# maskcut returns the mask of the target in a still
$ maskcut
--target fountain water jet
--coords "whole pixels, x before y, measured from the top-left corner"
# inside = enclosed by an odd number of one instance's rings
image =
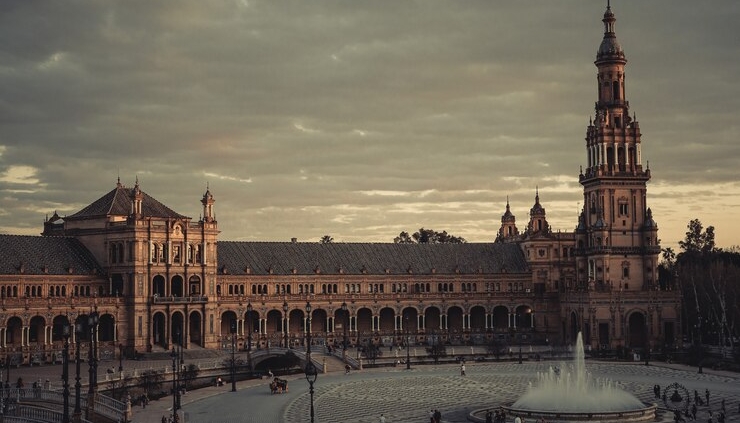
[[[602,422],[646,421],[655,419],[656,405],[644,404],[631,394],[618,388],[613,382],[605,379],[601,380],[593,379],[586,370],[582,334],[578,333],[574,360],[571,365],[561,365],[560,372],[552,368],[547,372],[539,375],[539,384],[530,388],[525,394],[511,405],[503,407],[510,416],[520,415],[529,418],[543,418],[548,421],[569,422],[597,421]]]

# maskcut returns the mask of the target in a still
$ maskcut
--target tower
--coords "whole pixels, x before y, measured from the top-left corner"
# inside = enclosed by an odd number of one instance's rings
[[[654,288],[657,282],[657,263],[660,250],[657,239],[657,227],[646,204],[646,186],[650,178],[649,168],[643,169],[641,154],[641,134],[638,122],[629,115],[629,103],[626,99],[624,68],[627,62],[624,52],[616,37],[615,28],[616,17],[608,5],[602,20],[604,24],[604,34],[594,62],[597,68],[597,90],[598,100],[595,104],[595,118],[589,122],[586,135],[587,165],[585,172],[581,171],[579,180],[584,190],[584,206],[576,234],[578,258],[578,283],[597,289],[646,290]]]
[[[501,219],[501,225],[498,232],[497,236],[496,241],[499,242],[507,240],[515,239],[519,236],[519,232],[516,226],[516,220],[515,216],[511,213],[510,206],[508,196],[507,197],[506,210]]]

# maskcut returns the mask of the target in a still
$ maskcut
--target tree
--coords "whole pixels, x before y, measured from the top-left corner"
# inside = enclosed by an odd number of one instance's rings
[[[322,244],[327,244],[332,243],[334,242],[334,238],[329,235],[325,235],[323,236],[322,236],[319,242]]]
[[[675,258],[675,262],[671,262],[670,251],[664,251],[664,262],[661,266],[670,267],[670,272],[664,272],[660,275],[677,279],[678,286],[682,292],[687,333],[697,346],[704,343],[718,344],[724,351],[726,346],[733,347],[740,328],[740,312],[736,306],[740,301],[740,288],[736,282],[740,277],[740,255],[735,248],[725,251],[715,246],[713,225],[704,230],[702,224],[697,218],[687,224],[686,238],[678,243],[682,251]]]
[[[161,386],[164,381],[165,377],[164,372],[152,369],[144,370],[139,377],[139,386],[143,386],[144,392],[149,394],[161,389]]]
[[[683,241],[679,241],[679,245],[684,253],[693,254],[703,254],[715,252],[714,227],[710,225],[704,232],[701,221],[698,219],[691,220],[687,226],[688,230],[685,235],[687,236]]]
[[[198,375],[200,371],[197,365],[193,364],[189,364],[183,368],[181,374],[181,379],[183,383],[183,386],[187,386],[187,383],[193,381]]]
[[[404,231],[394,238],[394,243],[420,243],[418,244],[426,243],[430,244],[451,243],[464,243],[468,242],[464,238],[451,235],[446,232],[447,231],[438,232],[431,229],[420,228],[418,231],[411,235]]]

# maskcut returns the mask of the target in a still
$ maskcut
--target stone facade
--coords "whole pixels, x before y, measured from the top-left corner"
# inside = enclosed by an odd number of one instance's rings
[[[0,345],[3,356],[15,364],[56,360],[62,344],[62,327],[68,323],[85,322],[93,309],[100,314],[99,342],[102,356],[166,349],[174,343],[190,348],[230,348],[233,335],[239,348],[302,344],[307,330],[317,344],[367,343],[400,344],[409,336],[416,343],[486,344],[518,342],[560,345],[573,342],[579,330],[592,348],[658,348],[681,340],[680,295],[657,279],[658,245],[657,226],[647,205],[646,187],[651,171],[642,165],[639,123],[630,116],[624,88],[625,57],[614,33],[615,18],[609,7],[604,15],[605,35],[596,57],[598,91],[595,119],[588,124],[586,139],[588,165],[578,178],[583,187],[584,207],[573,232],[552,232],[537,190],[525,229],[519,230],[508,201],[495,242],[459,244],[410,244],[266,242],[221,242],[210,189],[201,198],[202,213],[198,221],[175,212],[141,190],[138,181],[130,189],[118,181],[114,189],[75,214],[63,218],[55,214],[45,222],[42,237],[0,235],[3,253],[0,265]],[[310,301],[310,321],[305,309]]]

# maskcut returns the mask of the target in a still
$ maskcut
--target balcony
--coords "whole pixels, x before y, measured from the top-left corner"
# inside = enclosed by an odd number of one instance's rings
[[[152,298],[152,304],[201,304],[209,302],[207,296],[189,296],[185,297],[175,296],[163,296],[153,295]]]

